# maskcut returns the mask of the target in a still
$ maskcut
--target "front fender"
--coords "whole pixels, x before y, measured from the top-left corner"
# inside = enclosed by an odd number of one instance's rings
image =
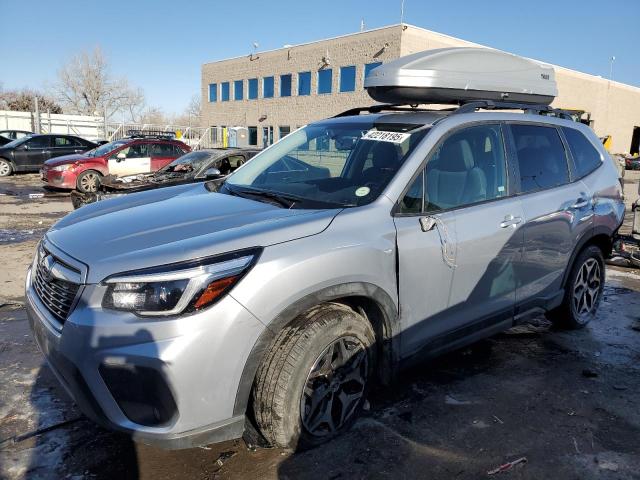
[[[395,363],[396,359],[395,355],[399,350],[395,344],[398,340],[397,330],[398,324],[398,311],[397,306],[390,296],[381,288],[373,284],[362,282],[351,282],[323,288],[300,299],[281,312],[268,326],[263,332],[255,343],[245,364],[237,392],[234,407],[233,416],[242,415],[247,411],[251,391],[257,370],[268,350],[279,332],[301,314],[314,306],[332,301],[349,297],[362,297],[374,301],[383,314],[384,330],[387,337],[385,341],[389,351],[384,353],[391,363]]]

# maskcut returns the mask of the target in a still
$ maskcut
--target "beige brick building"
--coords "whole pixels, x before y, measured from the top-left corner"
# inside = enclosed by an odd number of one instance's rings
[[[405,24],[400,24],[300,45],[288,46],[275,50],[204,64],[202,68],[202,122],[205,127],[225,127],[240,126],[249,127],[250,142],[261,146],[272,141],[301,125],[334,115],[347,109],[375,103],[367,94],[363,87],[365,72],[377,65],[411,53],[435,48],[469,46],[483,47],[477,44]],[[554,65],[559,92],[553,106],[585,110],[591,114],[592,125],[598,136],[613,135],[613,152],[637,152],[640,141],[640,88],[635,87]]]

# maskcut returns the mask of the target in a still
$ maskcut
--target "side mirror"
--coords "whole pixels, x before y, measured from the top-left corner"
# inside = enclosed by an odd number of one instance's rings
[[[122,161],[126,159],[127,158],[125,153],[121,152],[119,153],[118,153],[116,157],[117,161]]]
[[[432,230],[436,225],[436,221],[433,217],[427,216],[425,217],[421,217],[419,220],[420,225],[423,232],[427,232]]]
[[[204,177],[208,179],[218,178],[222,176],[222,175],[221,171],[217,168],[213,167],[211,167],[204,172]]]

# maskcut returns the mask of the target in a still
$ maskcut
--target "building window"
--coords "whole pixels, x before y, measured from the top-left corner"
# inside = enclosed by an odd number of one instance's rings
[[[332,69],[329,68],[318,71],[318,94],[326,94],[331,93],[332,89]]]
[[[234,82],[234,100],[243,100],[244,95],[243,92],[243,80],[237,80],[235,81]]]
[[[257,99],[258,97],[258,80],[257,78],[253,78],[248,80],[248,98],[251,99]]]
[[[383,64],[381,63],[383,62],[375,62],[371,63],[365,64],[364,69],[364,77],[362,78],[366,79],[366,78],[373,69]]]
[[[264,77],[263,80],[263,98],[273,98],[274,94],[274,79],[273,75],[268,77]]]
[[[273,126],[267,126],[269,127],[264,126],[266,127],[262,127],[262,132],[263,136],[262,143],[263,148],[265,148],[270,145],[273,144]]]
[[[224,82],[222,83],[221,84],[221,101],[226,102],[224,101],[229,101],[230,97],[230,86],[229,82]]]
[[[280,126],[279,129],[279,139],[281,139],[288,135],[290,132],[290,126]]]
[[[280,97],[291,97],[292,78],[292,74],[285,74],[280,76]]]
[[[248,141],[249,145],[256,146],[257,146],[257,137],[258,131],[256,126],[249,126],[248,129]]]
[[[355,86],[356,66],[345,66],[340,68],[340,92],[351,92],[355,90]]]
[[[307,96],[311,94],[311,72],[298,72],[298,96]]]
[[[216,102],[217,100],[217,83],[211,83],[213,84],[209,84],[209,102]]]

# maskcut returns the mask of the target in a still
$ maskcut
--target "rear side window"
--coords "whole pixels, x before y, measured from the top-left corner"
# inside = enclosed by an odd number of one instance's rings
[[[54,140],[54,147],[64,147],[81,146],[79,142],[74,139],[70,137],[55,137]]]
[[[599,153],[590,141],[579,131],[575,129],[563,127],[564,133],[575,164],[576,173],[578,177],[582,177],[590,173],[598,167],[602,163],[601,158]]]
[[[155,157],[171,157],[175,155],[174,152],[173,145],[164,143],[155,143],[151,145],[151,149],[150,156]]]
[[[514,140],[520,173],[521,189],[523,193],[550,188],[568,183],[569,178],[566,153],[558,131],[553,127],[531,125],[513,124],[511,128]]]

